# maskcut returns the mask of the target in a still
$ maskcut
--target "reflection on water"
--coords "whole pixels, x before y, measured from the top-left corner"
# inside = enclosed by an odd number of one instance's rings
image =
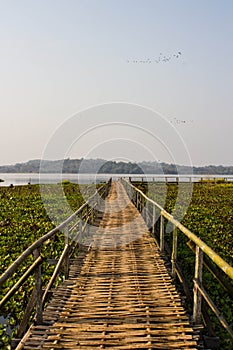
[[[9,323],[10,321],[10,316],[7,318],[2,317],[4,316],[0,316],[0,325],[6,325],[6,333],[11,336],[12,332],[12,329]]]

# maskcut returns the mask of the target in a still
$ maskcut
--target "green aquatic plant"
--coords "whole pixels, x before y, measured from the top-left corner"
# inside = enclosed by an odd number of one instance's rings
[[[29,186],[0,187],[0,203],[1,207],[0,216],[0,275],[4,272],[22,252],[36,240],[51,230],[54,226],[47,214],[42,201],[40,191],[39,185],[27,185]],[[1,349],[9,349],[10,337],[15,334],[18,325],[22,317],[34,285],[34,278],[32,275],[10,300],[5,305],[1,311],[0,315],[4,321],[0,325],[0,337],[1,341],[0,346]],[[63,188],[65,196],[72,210],[76,210],[83,204],[84,200],[78,185],[71,183],[66,183]],[[44,246],[42,254],[46,259],[56,259],[60,256],[61,252],[64,247],[64,234],[59,232],[51,243]],[[62,218],[67,218],[67,211],[57,199],[56,195],[59,185],[54,184],[49,186],[48,197],[54,207]],[[28,264],[22,264],[19,270],[14,274],[13,278],[7,281],[0,290],[0,300],[23,274],[26,270]],[[51,265],[43,276],[43,281],[45,285],[53,271],[53,267]],[[34,257],[30,256],[26,262],[32,262]]]

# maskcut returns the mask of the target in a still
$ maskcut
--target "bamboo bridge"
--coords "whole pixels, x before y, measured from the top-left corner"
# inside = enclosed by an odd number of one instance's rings
[[[41,349],[123,349],[204,349],[200,336],[202,325],[203,309],[200,304],[203,299],[221,319],[219,320],[232,337],[232,330],[209,297],[202,285],[202,268],[205,254],[230,278],[233,278],[233,269],[228,265],[197,237],[178,222],[160,206],[148,198],[128,181],[123,179],[103,185],[81,208],[63,223],[30,246],[0,278],[0,286],[13,275],[19,266],[33,253],[34,262],[20,279],[14,290],[9,291],[0,303],[0,306],[9,300],[14,293],[33,272],[35,276],[35,286],[12,346],[18,350]],[[177,233],[178,229],[187,236],[193,244],[196,251],[196,260],[193,297],[193,313],[191,318],[187,313],[181,296],[177,291],[174,282],[176,275],[182,282],[182,275],[177,263]],[[65,230],[64,249],[47,286],[42,288],[41,267],[43,258],[39,252],[43,243],[51,239],[59,230]],[[173,224],[171,261],[165,256],[164,220],[169,220]],[[52,288],[60,271],[65,275],[65,280],[56,288]],[[28,327],[30,316],[35,308],[35,315],[33,323]],[[156,221],[159,222],[159,233],[156,229]],[[160,219],[155,218],[158,210]]]

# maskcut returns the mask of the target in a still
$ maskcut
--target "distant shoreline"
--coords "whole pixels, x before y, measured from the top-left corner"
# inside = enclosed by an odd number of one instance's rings
[[[130,162],[122,162],[108,161],[101,159],[75,159],[53,160],[43,160],[37,159],[22,163],[18,163],[14,165],[6,165],[0,166],[0,173],[12,174],[16,173],[20,174],[52,174],[50,173],[57,174],[101,174],[152,174],[171,175],[175,174],[180,175],[222,175],[220,176],[229,175],[233,175],[233,166],[214,165],[200,166],[193,166],[193,167],[184,165],[170,164],[162,162],[151,162],[145,161],[136,163]]]

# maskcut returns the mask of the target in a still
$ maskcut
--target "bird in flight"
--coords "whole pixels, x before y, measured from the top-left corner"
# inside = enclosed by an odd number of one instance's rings
[[[154,58],[140,59],[127,59],[127,63],[142,64],[148,64],[155,63],[157,64],[162,63],[166,63],[172,60],[173,59],[179,59],[182,54],[179,50],[178,52],[168,56],[163,54],[164,53],[160,53],[158,57]]]
[[[186,124],[186,125],[194,122],[192,121],[194,120],[185,120],[179,119],[175,117],[174,116],[172,121],[169,121],[173,124],[179,125],[184,124],[182,125]]]

